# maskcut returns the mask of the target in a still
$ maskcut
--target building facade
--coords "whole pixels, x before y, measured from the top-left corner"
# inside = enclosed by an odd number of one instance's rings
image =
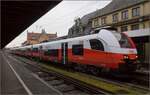
[[[23,47],[25,45],[30,45],[37,44],[48,41],[57,37],[57,34],[49,34],[44,31],[46,30],[42,30],[42,33],[38,33],[30,32],[32,33],[27,32],[27,42],[26,40],[23,44],[22,42]]]
[[[138,51],[139,59],[140,63],[149,63],[150,65],[150,0],[112,0],[108,5],[101,9],[97,10],[82,17],[81,20],[80,24],[83,28],[83,29],[80,34],[78,31],[72,31],[74,32],[69,31],[68,34],[69,37],[74,37],[84,35],[90,34],[98,32],[101,27],[110,26],[117,28],[118,32],[124,32],[126,33],[132,38],[136,45]],[[70,29],[74,30],[77,28],[76,25],[73,25]]]
[[[98,14],[91,18],[92,22],[92,28],[95,29],[102,27],[107,25],[117,27],[118,31],[122,32],[127,31],[141,29],[145,28],[149,28],[150,26],[150,1],[148,0],[113,0],[112,2],[102,9],[96,12]],[[103,12],[104,11],[106,12]]]
[[[92,23],[92,29],[95,31],[102,27],[107,26],[111,26],[116,27],[119,32],[125,32],[133,39],[136,44],[139,56],[139,61],[141,61],[141,63],[150,63],[150,26],[150,1],[148,0],[112,0],[112,2],[102,9],[99,10],[95,12],[95,14],[90,20]]]

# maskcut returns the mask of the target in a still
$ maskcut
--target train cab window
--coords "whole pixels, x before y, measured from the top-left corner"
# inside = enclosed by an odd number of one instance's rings
[[[112,31],[112,32],[114,36],[115,38],[116,36],[116,40],[117,39],[119,43],[121,48],[131,48],[132,46],[127,36],[123,33],[119,33],[115,31]]]
[[[97,39],[91,39],[90,41],[91,49],[104,51],[104,47],[101,41]]]
[[[83,44],[80,44],[76,45],[72,45],[72,54],[75,55],[83,55]]]
[[[44,55],[50,56],[54,56],[54,57],[58,56],[58,49],[50,49],[46,51],[45,50]]]
[[[121,32],[121,37],[119,41],[120,46],[123,48],[131,48],[132,47],[126,35],[122,33]]]

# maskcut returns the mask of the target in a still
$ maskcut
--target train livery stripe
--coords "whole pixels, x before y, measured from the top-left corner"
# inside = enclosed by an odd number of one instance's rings
[[[124,54],[120,53],[111,53],[97,50],[85,49],[82,51],[84,52],[83,55],[73,55],[72,53],[72,49],[68,49],[68,62],[70,62],[82,64],[93,65],[95,66],[116,69],[118,68],[118,64],[123,64],[124,62],[122,61],[123,59]],[[59,53],[57,57],[52,56],[48,55],[50,56],[45,56],[44,53],[43,53],[40,51],[41,54],[38,53],[40,52],[26,52],[25,56],[30,56],[35,57],[42,58],[42,60],[49,61],[54,61],[60,63],[61,63],[62,58],[61,53],[61,49],[59,49]],[[136,54],[125,54],[128,55],[130,59],[135,60],[136,58]]]

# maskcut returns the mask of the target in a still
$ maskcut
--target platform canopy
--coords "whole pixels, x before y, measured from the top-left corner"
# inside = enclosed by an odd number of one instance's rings
[[[130,37],[137,37],[150,36],[150,28],[146,28],[148,29],[144,29],[134,30],[126,32],[125,33]]]
[[[33,23],[37,20],[43,15],[50,10],[59,3],[62,1],[60,0],[61,1],[55,0],[57,1],[52,0],[48,1],[20,1],[16,0],[18,1],[1,1],[1,33],[0,37],[1,37],[0,43],[0,47],[2,48],[4,47],[17,36]]]
[[[125,33],[130,37],[132,38],[134,42],[139,43],[144,43],[149,42],[150,38],[150,28],[148,28],[146,29],[132,30],[133,31],[123,32]]]

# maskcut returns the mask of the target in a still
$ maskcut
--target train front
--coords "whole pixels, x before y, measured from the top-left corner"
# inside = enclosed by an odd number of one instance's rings
[[[108,53],[109,55],[112,59],[111,65],[112,69],[116,70],[120,72],[126,72],[124,73],[131,72],[132,72],[136,70],[137,64],[137,60],[138,56],[137,55],[137,51],[134,43],[131,38],[126,35],[125,33],[121,33],[117,32],[114,30],[109,30],[105,30],[105,32],[107,31],[107,33],[109,36],[109,38],[108,37],[108,36],[106,37],[104,38],[108,38],[108,39],[105,39],[105,41],[107,40],[108,47],[107,51],[110,53]]]
[[[117,36],[116,37],[118,41],[120,46],[120,50],[119,50],[121,54],[120,56],[118,55],[117,55],[119,60],[118,60],[119,62],[118,63],[119,71],[124,72],[132,72],[136,70],[137,64],[137,59],[138,57],[136,48],[134,43],[130,37],[129,37],[124,33],[120,33],[116,35],[119,35]]]

